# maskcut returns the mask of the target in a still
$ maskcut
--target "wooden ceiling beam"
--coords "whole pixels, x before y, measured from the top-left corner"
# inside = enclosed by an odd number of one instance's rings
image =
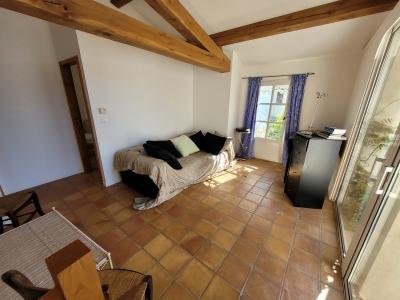
[[[193,45],[177,37],[170,35],[104,5],[92,0],[0,0],[0,7],[8,9],[68,27],[94,34],[112,40],[144,49],[185,62],[221,72],[228,72],[230,68],[230,63],[229,59],[219,57],[214,54]]]
[[[111,0],[111,3],[118,8],[120,8],[125,5],[132,1],[133,0]]]
[[[222,49],[218,46],[214,42],[205,31],[197,22],[180,2],[179,0],[145,0],[152,8],[172,26],[187,39],[187,41],[195,45],[203,47],[207,50],[216,55],[222,57],[224,56]]]
[[[217,45],[222,46],[265,37],[288,32],[331,23],[344,20],[355,18],[392,10],[399,0],[341,0],[296,12],[243,26],[213,34],[210,37],[215,41]]]

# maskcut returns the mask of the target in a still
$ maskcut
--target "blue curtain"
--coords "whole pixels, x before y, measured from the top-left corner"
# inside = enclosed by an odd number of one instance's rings
[[[251,134],[244,134],[242,138],[242,142],[244,147],[239,151],[238,156],[244,158],[251,158],[253,154],[254,138],[254,134],[255,128],[257,107],[259,92],[260,87],[262,78],[260,77],[254,77],[248,79],[248,84],[247,101],[244,119],[243,127],[251,129]]]
[[[304,94],[306,82],[308,74],[300,74],[296,75],[292,75],[291,80],[289,92],[289,106],[286,121],[284,144],[282,162],[284,167],[286,167],[288,159],[289,153],[288,145],[289,139],[292,136],[298,131],[302,105]]]

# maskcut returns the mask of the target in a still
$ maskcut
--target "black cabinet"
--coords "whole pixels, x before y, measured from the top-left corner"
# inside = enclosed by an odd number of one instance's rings
[[[309,136],[297,133],[292,141],[292,144],[285,176],[285,192],[292,202],[294,206],[312,208],[322,208],[325,197],[327,193],[332,174],[336,165],[342,142],[341,140],[331,140],[316,136]]]

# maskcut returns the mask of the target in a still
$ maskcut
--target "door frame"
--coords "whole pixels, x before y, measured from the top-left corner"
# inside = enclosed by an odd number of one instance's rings
[[[94,148],[98,172],[100,176],[103,185],[105,185],[105,178],[102,164],[99,153],[99,149],[96,130],[94,124],[92,111],[91,107],[80,61],[79,56],[73,56],[73,57],[60,61],[59,64],[65,91],[71,119],[73,119],[72,110],[76,108],[72,105],[79,102],[78,101],[72,77],[71,66],[76,65],[78,70],[79,78],[83,92],[83,97],[86,109],[88,113],[89,123],[93,138]],[[74,131],[82,162],[85,173],[90,169],[86,158],[87,156],[85,145],[86,144],[82,122],[78,127],[74,126]]]
[[[380,77],[382,69],[388,57],[388,53],[393,40],[394,35],[400,28],[400,23],[396,21],[383,37],[380,46],[381,52],[373,64],[363,97],[350,137],[333,189],[330,195],[330,199],[335,199],[336,220],[339,233],[339,238],[341,254],[341,262],[344,290],[346,299],[352,299],[351,286],[349,281],[355,266],[359,258],[364,246],[373,230],[374,225],[385,199],[385,193],[379,195],[375,194],[377,189],[380,184],[385,191],[395,175],[395,171],[388,174],[382,182],[376,182],[373,187],[361,220],[350,244],[347,251],[345,249],[344,238],[342,234],[342,226],[340,216],[338,198],[343,185],[345,176],[355,149],[360,132],[360,126],[368,112],[368,108],[376,89],[375,89]],[[400,163],[400,125],[395,132],[395,140],[388,151],[384,166],[380,171],[377,177],[381,179],[384,175],[385,167],[397,167]]]
[[[346,299],[352,299],[351,295],[351,285],[349,281],[357,261],[361,258],[360,255],[369,237],[373,232],[375,223],[379,217],[379,213],[381,209],[385,204],[386,192],[391,182],[396,174],[396,169],[400,168],[400,144],[399,142],[400,126],[399,126],[396,133],[396,139],[394,143],[391,147],[388,153],[386,166],[394,167],[394,170],[385,177],[381,183],[377,181],[375,184],[364,211],[362,219],[354,236],[358,241],[355,243],[351,243],[347,252],[349,255],[345,256],[342,265],[343,279],[345,290]],[[375,193],[380,184],[385,192],[379,195]],[[379,179],[384,175],[384,168],[382,168],[379,174]]]
[[[358,111],[355,123],[352,128],[352,131],[343,156],[336,179],[329,198],[334,199],[337,225],[338,229],[342,263],[342,267],[347,254],[345,253],[350,251],[350,244],[347,252],[343,235],[342,234],[343,230],[340,215],[338,199],[341,193],[341,189],[343,188],[344,180],[356,147],[361,131],[361,126],[365,119],[368,113],[368,109],[370,105],[378,83],[381,72],[386,61],[395,30],[391,30],[382,39],[384,48],[377,60],[373,64],[371,73],[367,82],[367,87],[364,93],[362,102]],[[354,234],[353,239],[360,238],[362,237]],[[346,269],[342,268],[342,272]]]

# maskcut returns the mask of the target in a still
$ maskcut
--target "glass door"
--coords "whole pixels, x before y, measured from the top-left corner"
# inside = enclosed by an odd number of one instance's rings
[[[348,284],[349,289],[347,291],[348,295],[353,299],[361,300],[376,299],[399,299],[400,288],[397,283],[400,276],[400,262],[399,258],[400,250],[400,167],[398,163],[398,156],[394,164],[397,166],[392,176],[390,176],[387,185],[384,189],[385,191],[378,199],[372,210],[372,218],[367,222],[365,231],[362,236],[360,246],[356,250],[350,270],[345,276],[345,280]]]
[[[385,179],[394,170],[391,166],[392,162],[388,155],[393,148],[397,146],[396,133],[399,127],[400,121],[400,57],[399,53],[400,37],[400,31],[398,30],[392,33],[384,53],[383,59],[372,87],[368,106],[351,155],[346,173],[342,183],[337,201],[340,225],[341,230],[342,249],[345,255],[352,243],[358,243],[361,227],[365,225],[361,223],[369,202],[376,202],[376,193],[382,193],[381,187]]]

